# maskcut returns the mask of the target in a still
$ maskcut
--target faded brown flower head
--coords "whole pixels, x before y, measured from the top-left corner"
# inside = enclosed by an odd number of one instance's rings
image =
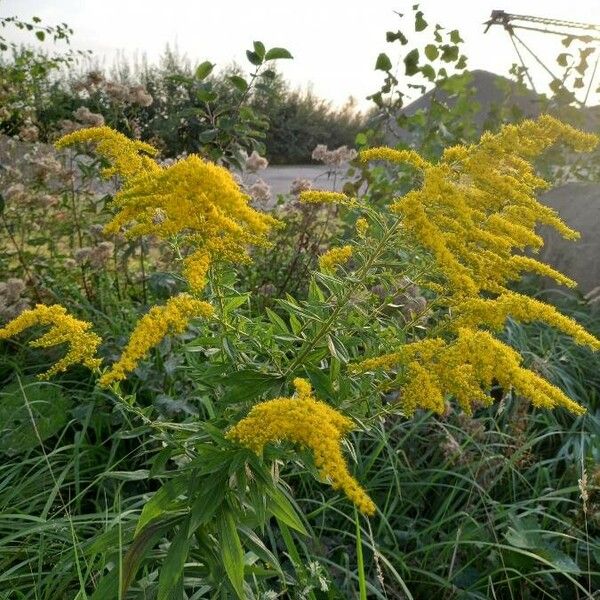
[[[39,131],[38,127],[32,124],[28,124],[24,126],[19,130],[19,137],[22,141],[27,142],[31,142],[29,143],[36,142],[39,138]]]
[[[99,244],[90,251],[89,261],[92,267],[97,268],[101,268],[109,261],[113,254],[114,248],[114,244],[108,241],[104,241]]]
[[[250,194],[254,200],[261,203],[265,203],[269,201],[271,197],[271,190],[269,185],[262,179],[258,179],[249,189]]]
[[[129,87],[129,99],[131,103],[137,104],[143,107],[150,106],[153,102],[153,97],[149,94],[144,86],[139,85]]]
[[[89,247],[83,247],[76,250],[73,257],[78,265],[83,265],[89,261],[91,255],[92,249]]]
[[[99,127],[104,125],[105,121],[104,117],[100,114],[91,112],[88,107],[82,106],[73,112],[73,116],[84,125],[88,125],[92,127]]]
[[[246,159],[245,166],[247,170],[251,172],[255,172],[259,170],[265,170],[269,163],[267,159],[261,156],[254,150],[251,155]]]
[[[290,190],[291,194],[296,196],[300,194],[302,191],[306,191],[312,189],[312,183],[310,180],[301,178],[295,178],[292,182]]]

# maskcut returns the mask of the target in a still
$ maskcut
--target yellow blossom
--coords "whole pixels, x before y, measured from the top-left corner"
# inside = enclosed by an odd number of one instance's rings
[[[126,179],[148,172],[157,171],[160,167],[150,157],[157,154],[157,149],[146,143],[136,140],[131,140],[124,135],[107,126],[81,129],[61,137],[54,145],[58,148],[64,148],[78,143],[89,142],[96,143],[96,152],[111,162],[112,167],[104,170],[104,174],[107,178],[117,173]]]
[[[365,163],[372,161],[381,160],[399,164],[409,164],[418,169],[423,169],[432,165],[413,150],[398,150],[387,147],[376,147],[360,151],[359,156],[360,162]]]
[[[280,397],[255,405],[246,417],[240,421],[226,434],[229,439],[235,440],[258,454],[261,453],[266,444],[282,440],[288,440],[305,446],[312,450],[315,463],[322,475],[330,480],[333,489],[341,489],[356,506],[364,513],[370,515],[375,513],[376,508],[373,502],[349,472],[342,453],[341,442],[343,436],[354,428],[352,421],[324,403],[315,399],[312,394],[309,382],[297,378],[294,382],[297,392],[297,398]]]
[[[100,337],[89,331],[91,324],[77,319],[68,313],[65,308],[59,305],[46,306],[39,304],[34,309],[26,310],[0,330],[0,339],[8,339],[33,326],[50,326],[49,330],[39,338],[30,342],[30,346],[45,348],[66,343],[69,347],[67,354],[39,377],[45,379],[53,375],[63,372],[70,366],[76,364],[82,364],[91,369],[95,369],[99,367],[101,361],[96,356],[96,351],[101,341]]]
[[[359,237],[364,238],[366,235],[369,228],[369,225],[368,220],[363,217],[361,217],[356,221],[355,226],[356,230]]]
[[[58,141],[60,147],[80,141],[96,141],[98,152],[113,163],[114,170],[125,178],[125,186],[115,194],[113,204],[119,211],[104,229],[107,234],[116,234],[124,230],[128,238],[152,235],[160,239],[177,239],[180,247],[185,247],[189,254],[184,260],[183,273],[188,280],[192,291],[197,292],[203,287],[208,269],[214,261],[221,260],[237,263],[250,260],[247,250],[248,245],[269,246],[267,236],[271,229],[281,224],[270,215],[256,211],[249,205],[250,197],[242,191],[230,172],[223,167],[209,162],[196,155],[191,155],[164,168],[148,157],[139,155],[141,151],[150,153],[153,148],[141,142],[133,141],[106,127],[78,131]]]
[[[345,204],[352,204],[352,199],[345,194],[340,192],[336,192],[320,190],[304,190],[299,195],[300,201],[306,203],[322,203]]]
[[[352,256],[352,246],[347,245],[337,248],[332,248],[319,257],[319,266],[323,271],[332,270],[336,267],[349,261]]]
[[[210,304],[195,299],[188,294],[180,294],[168,300],[165,306],[153,306],[138,322],[120,358],[100,379],[99,383],[102,387],[106,387],[115,382],[125,379],[128,373],[134,370],[140,361],[147,356],[152,348],[158,345],[166,335],[176,335],[185,331],[191,319],[198,317],[209,318],[213,313],[213,309]]]
[[[402,407],[409,416],[418,408],[425,408],[440,413],[444,411],[443,398],[448,395],[455,397],[465,412],[471,413],[474,405],[480,404],[484,405],[491,404],[492,398],[486,393],[496,382],[507,390],[512,388],[519,394],[529,399],[533,405],[544,408],[563,407],[576,414],[582,414],[586,410],[570,399],[560,390],[532,371],[522,367],[520,354],[488,333],[461,327],[455,340],[447,342],[437,338],[408,344],[396,353],[362,362],[355,366],[355,370],[372,370],[376,368],[404,368],[407,382],[400,391]]]
[[[533,258],[513,255],[516,249],[521,250],[528,246],[538,250],[544,242],[535,231],[538,222],[556,229],[565,238],[576,239],[578,234],[563,223],[554,210],[539,203],[535,197],[536,190],[547,188],[546,182],[536,176],[531,161],[549,146],[561,139],[578,151],[588,151],[596,145],[597,137],[579,131],[547,115],[533,121],[527,120],[517,125],[504,126],[498,134],[486,133],[476,145],[447,148],[438,164],[430,164],[412,151],[377,148],[361,152],[361,160],[385,160],[409,163],[423,171],[421,188],[409,192],[392,204],[391,209],[401,216],[403,228],[433,254],[440,272],[448,282],[452,295],[457,298],[474,296],[480,292],[501,293],[509,282],[527,271],[549,276],[566,285],[574,285],[571,280]]]
[[[588,332],[574,320],[560,313],[557,309],[550,305],[524,295],[512,292],[506,292],[494,299],[473,298],[463,302],[454,308],[458,316],[453,322],[454,327],[467,327],[474,328],[485,325],[497,331],[502,329],[509,316],[520,322],[542,321],[573,337],[577,343],[588,346],[595,350],[600,350],[600,341]]]

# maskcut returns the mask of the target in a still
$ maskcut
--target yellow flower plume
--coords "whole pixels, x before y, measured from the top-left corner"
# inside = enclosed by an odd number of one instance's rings
[[[322,271],[333,271],[338,266],[347,263],[352,256],[352,248],[349,244],[344,246],[336,248],[332,248],[319,257],[319,265]]]
[[[147,356],[152,348],[158,345],[167,334],[176,335],[182,333],[188,326],[191,319],[195,317],[211,317],[215,309],[209,304],[195,299],[188,294],[180,294],[169,299],[165,306],[154,306],[139,320],[120,358],[99,380],[99,385],[105,387],[126,378],[127,374],[133,371],[141,360]]]
[[[310,385],[306,380],[298,378],[294,382],[297,398],[277,398],[255,405],[246,417],[228,431],[227,436],[259,454],[267,443],[282,440],[287,440],[304,445],[313,451],[315,463],[324,477],[330,479],[333,489],[341,489],[356,506],[365,514],[372,515],[376,510],[374,503],[349,472],[342,453],[341,444],[342,437],[354,428],[352,421],[324,403],[314,399]]]
[[[455,297],[468,297],[483,292],[502,293],[509,281],[519,278],[523,272],[534,272],[552,277],[561,283],[571,286],[575,283],[550,267],[532,258],[512,255],[527,246],[538,249],[544,241],[535,233],[536,223],[552,226],[565,238],[576,239],[579,235],[563,222],[554,210],[539,203],[535,197],[536,190],[548,187],[546,182],[535,175],[531,160],[557,141],[562,140],[578,151],[590,151],[598,142],[598,137],[577,130],[549,116],[543,116],[536,120],[527,120],[517,125],[504,126],[497,134],[485,133],[479,143],[469,146],[457,146],[447,149],[438,164],[429,163],[412,151],[377,148],[361,152],[361,161],[384,160],[409,163],[422,171],[422,183],[420,188],[407,193],[392,204],[391,209],[402,217],[402,226],[433,254],[439,270],[448,283]]]
[[[82,364],[93,370],[99,367],[101,360],[95,356],[97,349],[102,339],[94,333],[89,331],[91,324],[77,319],[68,313],[65,308],[59,305],[46,306],[39,304],[34,309],[26,310],[17,317],[0,329],[0,340],[11,338],[29,328],[35,326],[50,326],[49,330],[39,338],[30,342],[30,346],[38,348],[46,348],[67,343],[69,347],[67,354],[57,362],[46,372],[39,376],[42,379],[47,379],[52,376],[65,371],[71,366],[77,364]]]
[[[147,172],[157,171],[160,167],[151,157],[157,154],[158,150],[149,144],[136,140],[131,140],[124,135],[106,126],[81,129],[66,135],[56,141],[55,146],[60,149],[81,143],[94,143],[98,154],[108,160],[113,165],[102,172],[106,178],[118,174],[126,180]]]
[[[488,405],[492,403],[492,397],[485,393],[496,382],[507,390],[512,388],[519,394],[529,399],[534,406],[551,409],[557,407],[563,407],[576,414],[584,413],[585,409],[567,397],[563,392],[535,373],[521,366],[521,356],[514,350],[488,333],[467,328],[459,328],[457,339],[447,342],[438,338],[424,340],[405,345],[398,352],[367,360],[354,366],[354,371],[370,371],[404,366],[407,383],[401,389],[401,403],[406,413],[410,415],[419,408],[441,413],[445,411],[444,396],[453,395],[465,412],[471,413],[475,404]]]
[[[56,145],[60,147],[83,141],[94,141],[97,145],[97,151],[113,163],[113,170],[125,178],[125,186],[115,195],[113,204],[119,211],[104,229],[107,234],[118,234],[122,229],[129,238],[151,235],[168,240],[177,238],[179,246],[189,252],[183,263],[183,272],[193,292],[200,291],[205,284],[207,271],[215,260],[234,262],[249,261],[248,245],[268,246],[267,233],[281,223],[270,215],[256,211],[249,205],[250,197],[242,191],[230,172],[223,167],[209,162],[196,155],[191,155],[167,167],[162,167],[147,156],[140,155],[141,151],[150,153],[153,149],[146,144],[131,140],[107,127],[82,130],[61,138]]]

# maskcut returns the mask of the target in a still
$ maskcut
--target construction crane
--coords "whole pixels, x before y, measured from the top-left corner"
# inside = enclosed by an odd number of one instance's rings
[[[533,91],[536,92],[535,86],[529,70],[526,65],[523,57],[522,50],[526,50],[541,67],[552,77],[552,81],[557,83],[566,90],[565,81],[569,71],[567,69],[562,79],[556,75],[544,62],[519,36],[516,32],[517,30],[532,31],[561,36],[566,47],[575,39],[585,44],[595,45],[587,54],[597,53],[596,59],[583,101],[577,100],[582,106],[586,104],[594,81],[600,58],[600,25],[525,15],[511,14],[501,10],[493,10],[489,20],[484,23],[486,33],[492,25],[500,25],[507,31],[525,73]]]

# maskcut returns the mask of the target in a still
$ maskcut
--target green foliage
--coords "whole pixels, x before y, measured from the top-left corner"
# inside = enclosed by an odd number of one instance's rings
[[[497,405],[467,418],[452,407],[440,418],[423,412],[408,422],[393,407],[394,398],[371,382],[340,374],[356,358],[418,336],[432,324],[405,310],[398,298],[398,273],[416,282],[431,265],[422,253],[391,249],[392,231],[381,210],[385,200],[411,189],[416,175],[407,171],[394,180],[383,166],[362,170],[353,191],[366,184],[373,237],[357,250],[353,272],[312,273],[318,255],[352,235],[357,215],[353,208],[298,205],[291,200],[277,211],[288,227],[274,236],[274,249],[253,251],[254,264],[235,271],[214,267],[206,295],[219,311],[214,324],[193,326],[187,334],[162,343],[116,395],[94,388],[87,373],[76,371],[49,385],[20,375],[41,371],[52,357],[16,344],[3,344],[0,365],[0,506],[0,596],[46,600],[78,598],[245,598],[341,599],[353,598],[589,598],[600,585],[600,478],[598,471],[600,429],[597,357],[544,326],[510,324],[504,335],[542,373],[590,410],[575,421],[563,414],[540,413],[509,394]],[[273,162],[304,161],[316,143],[370,145],[376,133],[363,131],[351,109],[335,111],[309,94],[293,93],[266,61],[290,58],[288,51],[255,41],[247,53],[250,73],[234,68],[216,75],[209,61],[187,70],[174,59],[160,69],[145,69],[143,81],[155,101],[148,107],[122,106],[107,118],[125,132],[139,124],[144,138],[157,137],[167,155],[195,150],[231,166],[241,163],[243,151],[267,148]],[[105,356],[112,361],[146,305],[171,297],[183,284],[164,264],[173,260],[149,242],[116,241],[115,262],[100,270],[64,267],[74,253],[95,240],[89,228],[103,224],[111,196],[84,190],[103,166],[73,153],[65,159],[79,173],[78,186],[51,187],[49,181],[27,180],[27,198],[36,199],[51,189],[59,201],[49,211],[36,201],[17,212],[14,200],[2,198],[0,278],[23,277],[31,300],[58,301],[95,323],[105,339]],[[345,449],[351,470],[380,507],[372,521],[356,516],[348,500],[325,485],[309,452],[286,444],[268,446],[261,457],[226,440],[222,433],[261,400],[288,393],[295,376],[308,377],[318,397],[352,414],[363,430],[350,438]],[[434,97],[427,110],[400,122],[414,132],[423,152],[434,157],[447,145],[470,137],[469,119],[473,112],[459,33],[431,26],[415,5],[410,29],[429,37],[413,49],[403,31],[388,32],[387,41],[401,44],[404,69],[416,86],[432,81],[459,100],[453,110]],[[385,72],[384,87],[372,98],[385,113],[403,104],[388,54],[380,54],[375,68]],[[50,123],[69,115],[79,104],[63,90],[52,90],[56,105],[38,113]],[[598,333],[597,316],[581,298],[568,298],[561,308]],[[85,105],[107,114],[114,107],[100,90]],[[455,66],[459,76],[449,77],[442,63]],[[40,222],[41,233],[32,236],[27,226]],[[585,467],[587,502],[581,499]]]
[[[0,448],[3,453],[12,456],[37,447],[40,443],[58,433],[66,424],[71,403],[69,399],[64,396],[59,386],[34,380],[28,381],[18,381],[0,390]]]

